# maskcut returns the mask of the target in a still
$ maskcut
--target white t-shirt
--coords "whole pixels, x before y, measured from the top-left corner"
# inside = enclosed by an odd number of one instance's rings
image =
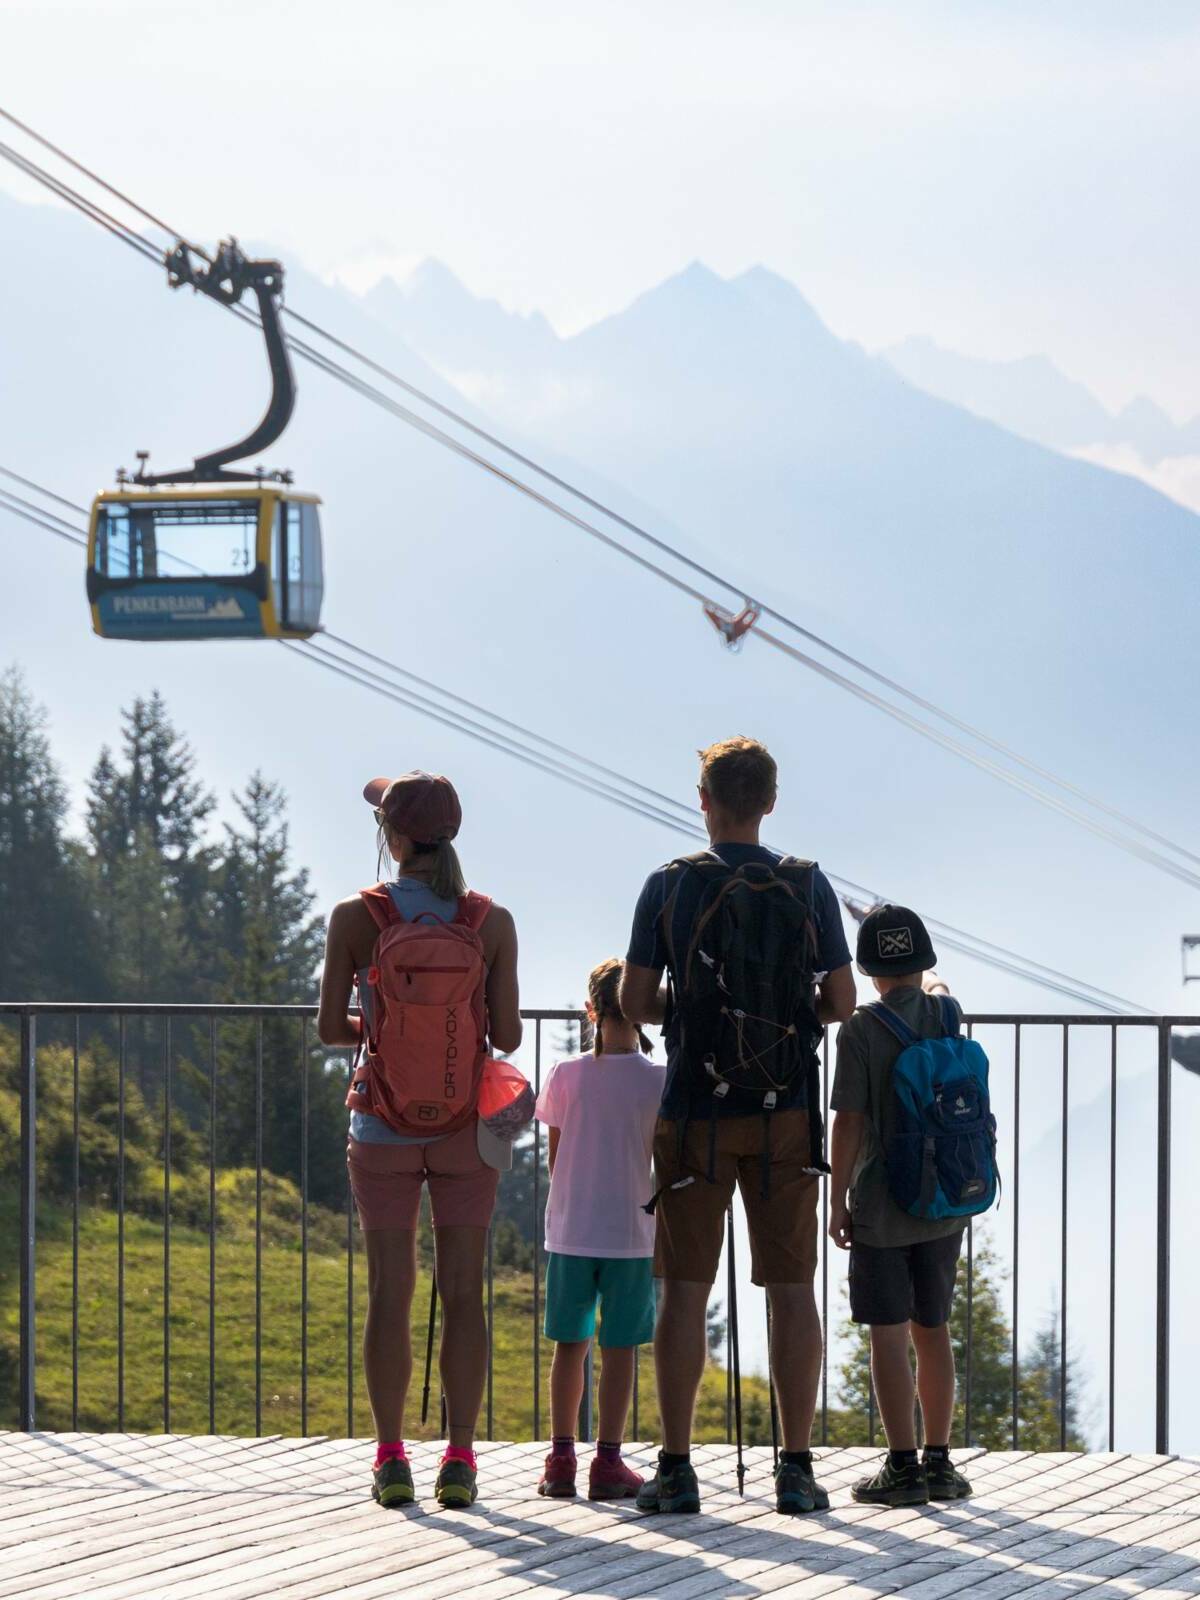
[[[562,1061],[551,1072],[536,1104],[537,1119],[561,1131],[545,1214],[546,1250],[561,1254],[625,1259],[653,1255],[655,1220],[642,1209],[653,1193],[651,1162],[654,1130],[664,1085],[664,1070],[639,1053],[586,1055]]]

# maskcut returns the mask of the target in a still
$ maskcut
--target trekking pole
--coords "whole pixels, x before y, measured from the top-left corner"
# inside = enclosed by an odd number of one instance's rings
[[[777,1397],[774,1381],[771,1353],[771,1307],[769,1294],[765,1297],[767,1334],[769,1401],[773,1456],[773,1465],[777,1470],[779,1462],[779,1421]]]
[[[436,1272],[431,1276],[431,1294],[428,1327],[426,1359],[421,1414],[422,1426],[427,1422],[430,1396],[432,1364],[438,1295]]]
[[[744,1496],[745,1468],[743,1454],[743,1427],[740,1374],[740,1353],[737,1318],[737,1303],[733,1207],[731,1202],[728,1210],[728,1313],[731,1341],[737,1463],[738,1496]]]

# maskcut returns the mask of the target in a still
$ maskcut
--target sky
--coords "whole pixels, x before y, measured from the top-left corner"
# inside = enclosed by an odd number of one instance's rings
[[[249,236],[359,288],[431,254],[447,262],[471,288],[518,310],[542,309],[562,332],[577,330],[698,257],[725,275],[762,261],[797,283],[836,332],[875,348],[916,333],[992,359],[1043,351],[1114,407],[1147,392],[1179,419],[1200,412],[1200,331],[1194,270],[1197,254],[1195,86],[1200,65],[1200,14],[1183,0],[1065,0],[1051,8],[1024,0],[906,0],[906,4],[800,0],[563,6],[546,0],[315,3],[311,0],[35,0],[0,0],[8,69],[0,100],[198,237]]]

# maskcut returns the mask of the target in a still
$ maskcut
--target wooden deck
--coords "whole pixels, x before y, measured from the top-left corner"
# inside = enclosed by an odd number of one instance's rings
[[[769,1451],[754,1450],[744,1501],[734,1493],[733,1451],[722,1445],[695,1452],[705,1504],[700,1517],[644,1518],[631,1507],[539,1500],[534,1491],[543,1449],[530,1445],[481,1446],[481,1501],[469,1512],[443,1513],[428,1498],[437,1461],[433,1447],[416,1447],[414,1467],[422,1503],[408,1511],[382,1512],[365,1496],[371,1447],[362,1441],[60,1434],[0,1434],[0,1597],[219,1600],[417,1597],[581,1596],[809,1600],[830,1594],[852,1600],[887,1594],[922,1600],[947,1600],[968,1590],[974,1599],[1155,1596],[1155,1600],[1200,1596],[1200,1458],[958,1453],[977,1489],[973,1501],[951,1507],[894,1511],[853,1506],[847,1489],[879,1452],[836,1450],[820,1453],[820,1474],[833,1493],[833,1510],[819,1517],[783,1519],[772,1509]]]

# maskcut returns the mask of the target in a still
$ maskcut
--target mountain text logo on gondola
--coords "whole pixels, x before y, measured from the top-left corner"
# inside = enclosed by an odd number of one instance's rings
[[[176,595],[114,595],[111,600],[113,614],[123,616],[150,616],[167,614],[174,617],[204,619],[223,618],[240,619],[244,612],[235,599],[229,598],[211,602],[204,595],[180,594]]]

